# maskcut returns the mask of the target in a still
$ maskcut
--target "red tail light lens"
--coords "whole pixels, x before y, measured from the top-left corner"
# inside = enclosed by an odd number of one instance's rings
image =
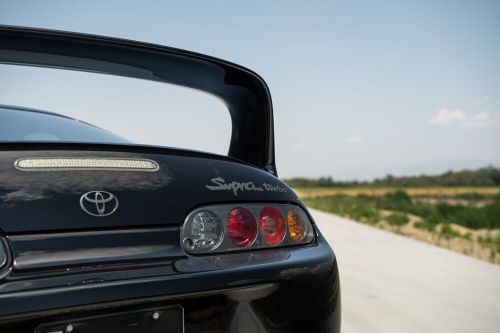
[[[280,211],[273,207],[264,207],[261,212],[259,218],[261,234],[264,242],[270,245],[279,245],[283,240],[285,236],[286,232],[286,227],[284,219]]]
[[[197,208],[189,213],[180,231],[180,242],[186,252],[193,255],[236,252],[244,250],[256,250],[274,248],[286,246],[296,246],[309,244],[315,239],[314,228],[311,220],[302,207],[293,204],[273,203],[242,203],[237,205],[231,204],[224,204],[208,205]]]
[[[244,248],[250,246],[254,241],[256,237],[257,233],[257,225],[255,220],[251,212],[244,208],[235,208],[230,211],[227,218],[227,225],[228,235],[233,244],[240,248]]]

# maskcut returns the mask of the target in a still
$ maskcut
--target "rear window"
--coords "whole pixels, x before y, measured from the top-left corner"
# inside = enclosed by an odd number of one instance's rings
[[[231,134],[231,118],[224,104],[213,96],[182,87],[155,82],[93,73],[43,68],[8,65],[0,65],[0,142],[44,142],[127,143],[153,145],[192,149],[224,155],[228,152]],[[28,110],[31,108],[48,112]]]
[[[5,142],[27,142],[40,141],[45,142],[50,141],[77,142],[114,143],[127,143],[128,141],[112,133],[83,122],[70,118],[59,115],[43,112],[6,106],[0,106],[0,141]]]

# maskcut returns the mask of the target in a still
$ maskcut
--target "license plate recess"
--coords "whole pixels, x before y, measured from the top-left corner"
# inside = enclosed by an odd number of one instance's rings
[[[35,331],[37,333],[140,333],[144,332],[153,333],[183,333],[183,308],[179,305],[165,307],[139,310],[87,317],[76,318],[69,320],[52,323],[46,323],[39,325]]]

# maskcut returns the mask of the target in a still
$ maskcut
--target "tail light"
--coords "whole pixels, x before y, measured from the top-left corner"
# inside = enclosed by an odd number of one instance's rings
[[[230,239],[235,246],[243,248],[247,247],[251,245],[255,239],[257,235],[257,225],[255,220],[250,211],[244,208],[235,208],[229,212],[227,219],[227,225],[228,235]]]
[[[307,218],[303,212],[299,209],[295,208],[292,208],[288,211],[287,220],[289,234],[291,238],[294,242],[300,242],[306,236],[307,230]]]
[[[190,235],[190,237],[184,240],[184,245],[186,249],[198,251],[198,250],[205,251],[210,251],[218,247],[223,237],[223,226],[219,217],[215,214],[206,210],[202,210],[194,214],[188,230],[186,230]]]
[[[260,223],[260,227],[263,240],[266,244],[271,245],[279,245],[283,240],[286,234],[286,227],[283,216],[280,211],[276,208],[272,207],[266,207],[261,210],[259,219]]]
[[[309,244],[314,238],[312,224],[306,213],[299,206],[283,204],[245,204],[240,206],[230,205],[214,205],[198,208],[189,214],[181,230],[181,239],[184,249],[191,254],[197,254],[227,252],[249,249],[261,249],[274,247]]]

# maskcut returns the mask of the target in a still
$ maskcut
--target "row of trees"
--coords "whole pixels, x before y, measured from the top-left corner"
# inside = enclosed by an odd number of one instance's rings
[[[403,176],[399,177],[391,175],[371,181],[337,181],[330,177],[310,178],[298,177],[284,180],[290,187],[342,187],[365,186],[388,187],[418,187],[441,186],[500,186],[500,168],[490,166],[474,170],[448,171],[444,173],[436,175]]]

